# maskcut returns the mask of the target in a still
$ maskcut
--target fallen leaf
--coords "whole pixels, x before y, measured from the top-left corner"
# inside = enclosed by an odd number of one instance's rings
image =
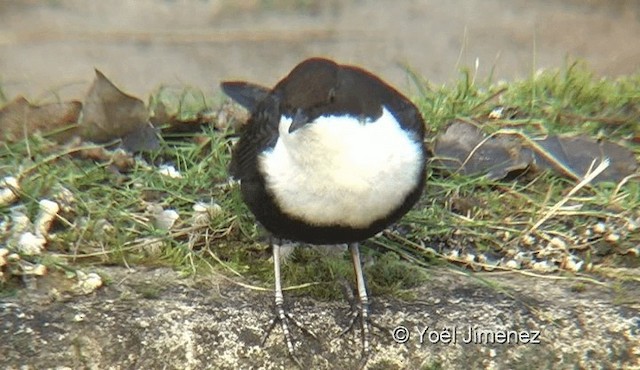
[[[76,133],[76,125],[82,106],[81,102],[75,101],[47,104],[39,106],[31,104],[23,97],[18,97],[0,109],[0,141],[18,141],[38,132],[43,133],[53,140],[59,143],[65,142]]]
[[[436,139],[433,149],[435,155],[434,163],[453,173],[461,173],[467,175],[484,175],[491,179],[501,179],[514,171],[520,171],[528,168],[535,171],[550,169],[560,175],[579,181],[592,169],[608,158],[611,165],[594,179],[594,183],[606,181],[618,182],[638,170],[638,163],[632,151],[618,144],[608,141],[598,141],[585,135],[571,136],[549,136],[543,139],[532,139],[523,133],[511,134],[501,133],[488,137],[476,126],[471,123],[460,120],[456,120],[449,125],[443,134]]]
[[[159,146],[159,141],[157,136],[158,130],[150,124],[146,124],[122,137],[122,144],[123,148],[131,152],[150,151],[157,149]]]
[[[74,157],[82,159],[87,159],[102,163],[108,163],[117,173],[124,173],[128,172],[135,167],[135,160],[130,152],[125,151],[121,149],[113,150],[109,150],[101,146],[87,146],[81,142],[78,137],[76,140],[72,140],[65,146],[67,151]]]
[[[535,144],[540,147],[534,149],[536,166],[543,169],[551,169],[568,177],[578,180],[585,176],[589,171],[597,166],[608,157],[611,165],[595,178],[593,182],[610,181],[617,182],[638,170],[638,165],[633,152],[618,144],[607,141],[599,142],[585,135],[577,136],[550,136],[544,139],[535,140]]]
[[[154,128],[150,124],[147,110],[144,103],[139,99],[126,94],[120,90],[96,68],[96,77],[85,99],[80,127],[81,135],[83,139],[99,143],[103,143],[122,138],[124,148],[133,152],[157,148],[159,144]]]
[[[445,132],[436,140],[433,151],[436,163],[452,172],[459,172],[466,175],[474,175],[483,174],[492,179],[500,179],[506,177],[509,172],[526,169],[534,158],[531,151],[522,147],[522,143],[516,139],[508,136],[485,137],[481,130],[470,123],[458,120],[449,125]]]

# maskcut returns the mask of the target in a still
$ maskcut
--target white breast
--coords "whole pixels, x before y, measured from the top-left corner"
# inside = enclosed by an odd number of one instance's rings
[[[290,134],[288,130],[292,120],[282,116],[279,126],[279,138],[274,148],[262,154],[259,159],[262,172],[266,175],[266,185],[284,212],[316,225],[340,225],[362,228],[387,215],[401,204],[423,175],[420,171],[423,158],[421,144],[411,140],[388,110],[384,107],[382,116],[374,122],[364,123],[353,117],[323,116]]]

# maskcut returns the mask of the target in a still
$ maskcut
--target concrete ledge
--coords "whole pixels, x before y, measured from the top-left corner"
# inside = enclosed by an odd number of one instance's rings
[[[5,368],[38,369],[52,368],[125,369],[289,369],[295,366],[287,357],[280,329],[276,327],[263,349],[259,343],[271,316],[272,294],[252,291],[225,283],[214,284],[178,278],[176,273],[166,269],[140,269],[134,272],[120,268],[103,270],[112,277],[112,283],[88,296],[61,297],[51,300],[49,295],[31,293],[0,301],[0,355]],[[442,369],[617,368],[638,368],[640,364],[640,314],[637,306],[619,305],[613,292],[605,288],[589,284],[580,293],[572,289],[576,283],[517,275],[481,275],[492,284],[484,284],[478,279],[437,268],[431,271],[432,280],[416,292],[421,299],[414,302],[403,302],[387,297],[373,297],[372,316],[376,323],[392,330],[401,326],[407,329],[410,336],[405,343],[396,343],[391,334],[374,329],[373,355],[366,366],[370,369]],[[337,336],[347,321],[348,302],[319,302],[285,293],[285,300],[291,312],[319,337],[319,341],[306,337],[297,329],[293,330],[299,358],[307,368],[347,369],[356,367],[360,356],[360,333]],[[147,283],[164,287],[152,299],[144,298],[140,288]],[[480,344],[464,343],[471,326],[480,337]],[[457,332],[455,344],[451,335],[442,334],[444,328]],[[494,343],[487,343],[493,335]]]

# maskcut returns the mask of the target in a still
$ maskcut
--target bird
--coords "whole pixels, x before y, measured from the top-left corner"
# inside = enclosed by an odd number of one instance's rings
[[[272,88],[244,81],[228,81],[220,83],[224,93],[249,111],[250,115],[240,136],[232,150],[228,173],[239,182],[243,200],[256,219],[271,235],[275,282],[275,314],[263,339],[263,344],[276,324],[280,322],[289,356],[302,368],[295,354],[290,328],[291,323],[309,334],[285,309],[280,269],[280,239],[310,244],[348,245],[354,269],[358,299],[349,324],[342,334],[352,329],[358,320],[362,336],[361,367],[365,365],[370,353],[370,332],[369,301],[360,257],[359,244],[382,231],[405,215],[418,201],[425,185],[426,149],[424,143],[425,123],[418,109],[408,98],[369,71],[356,66],[339,64],[327,58],[315,57],[302,61]]]

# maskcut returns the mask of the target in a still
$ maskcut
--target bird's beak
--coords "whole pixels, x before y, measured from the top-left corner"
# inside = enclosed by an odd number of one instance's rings
[[[292,122],[289,128],[288,133],[292,133],[296,130],[304,126],[309,123],[310,123],[308,117],[303,113],[301,109],[298,109],[292,120]]]

